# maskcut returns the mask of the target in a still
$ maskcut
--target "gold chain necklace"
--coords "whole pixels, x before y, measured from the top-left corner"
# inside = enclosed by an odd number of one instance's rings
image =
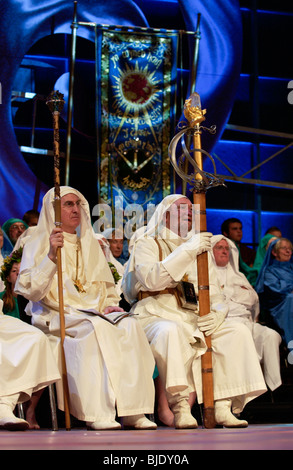
[[[74,284],[78,292],[86,292],[83,287],[80,280],[78,279],[79,261],[79,253],[81,250],[81,245],[80,240],[81,239],[77,238],[76,247],[76,277],[74,281]]]

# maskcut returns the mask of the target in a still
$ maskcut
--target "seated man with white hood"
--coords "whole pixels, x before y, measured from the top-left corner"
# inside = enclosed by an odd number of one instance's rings
[[[154,355],[160,379],[165,390],[169,406],[174,415],[175,428],[197,428],[197,421],[191,414],[189,398],[196,393],[199,404],[203,402],[202,391],[201,358],[207,348],[203,331],[212,337],[215,414],[217,423],[229,427],[245,427],[248,423],[244,420],[237,419],[231,412],[240,413],[247,402],[267,391],[256,351],[250,331],[242,324],[224,322],[227,313],[221,293],[211,297],[210,314],[199,318],[197,302],[192,306],[192,310],[182,303],[182,295],[179,287],[182,281],[187,279],[197,289],[197,255],[211,248],[209,233],[196,234],[192,231],[191,202],[185,196],[175,194],[165,197],[157,207],[147,226],[135,233],[129,245],[131,251],[122,282],[122,289],[126,299],[131,305],[145,331]]]
[[[88,202],[80,192],[73,188],[62,185],[60,189],[61,225],[55,226],[55,195],[53,187],[44,197],[38,224],[24,246],[19,276],[14,290],[29,300],[26,311],[32,318],[32,323],[48,335],[57,359],[59,353],[60,335],[57,257],[57,249],[61,247],[65,333],[64,348],[66,360],[71,415],[84,422],[92,429],[121,429],[121,424],[114,418],[123,417],[123,428],[146,429],[155,429],[157,425],[146,418],[144,414],[152,414],[154,406],[154,387],[152,377],[155,364],[148,342],[138,321],[132,317],[124,318],[114,325],[106,320],[112,312],[121,312],[112,274],[92,227]],[[63,410],[62,394],[58,393],[58,405]]]

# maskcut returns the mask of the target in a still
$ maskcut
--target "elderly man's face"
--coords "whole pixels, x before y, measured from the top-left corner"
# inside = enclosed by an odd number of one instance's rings
[[[214,246],[213,251],[214,256],[217,266],[224,267],[228,264],[229,260],[229,253],[230,251],[228,243],[226,240],[222,239]]]
[[[116,239],[114,234],[111,239],[110,237],[108,240],[110,247],[110,249],[112,253],[115,258],[119,258],[121,256],[123,249],[123,239],[117,238]]]
[[[191,230],[192,226],[192,203],[188,198],[182,197],[173,203],[170,208],[166,213],[166,227],[175,233],[183,237],[187,235],[187,233]]]
[[[69,233],[75,233],[76,228],[80,225],[81,216],[80,201],[79,197],[71,193],[66,195],[61,198],[61,214],[62,230]]]
[[[22,233],[26,230],[26,226],[22,223],[20,222],[16,222],[12,224],[9,229],[9,237],[12,242],[15,243]]]

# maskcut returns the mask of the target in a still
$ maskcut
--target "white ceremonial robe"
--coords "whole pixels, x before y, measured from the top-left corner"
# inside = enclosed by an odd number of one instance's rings
[[[215,292],[218,288],[218,293],[222,293],[224,297],[224,301],[227,306],[228,312],[225,322],[240,322],[248,328],[252,335],[264,376],[267,386],[273,391],[282,384],[280,368],[280,354],[279,349],[282,339],[278,332],[259,323],[257,323],[259,311],[259,301],[258,296],[254,289],[244,279],[241,285],[241,277],[236,280],[234,271],[227,267],[219,267],[213,266],[211,273],[217,276],[218,283],[218,287],[215,286]]]
[[[0,396],[2,397],[11,395],[20,394],[18,402],[20,403],[26,401],[30,398],[31,394],[51,384],[60,380],[60,376],[56,361],[53,356],[49,342],[46,336],[38,329],[18,319],[1,313],[0,316]]]
[[[121,320],[118,324],[114,325],[94,314],[81,312],[77,309],[93,309],[103,312],[105,307],[117,305],[118,301],[114,286],[106,288],[106,283],[97,281],[87,282],[81,265],[78,276],[86,292],[82,293],[78,292],[71,281],[75,279],[76,259],[76,236],[64,232],[64,246],[61,250],[65,266],[65,253],[66,255],[66,270],[62,274],[64,287],[63,291],[66,335],[64,343],[68,381],[70,393],[70,411],[77,419],[84,421],[110,420],[115,418],[116,408],[118,416],[125,416],[154,413],[154,386],[152,377],[155,363],[147,339],[137,319],[132,317]],[[39,266],[20,273],[17,286],[18,290],[30,300],[26,308],[27,313],[32,316],[33,324],[44,331],[49,338],[57,357],[59,349],[59,312],[56,265],[46,256]],[[58,406],[63,409],[61,390],[58,390]]]
[[[165,385],[167,393],[173,394],[188,390],[189,393],[195,390],[197,394],[198,404],[203,402],[202,391],[201,356],[206,350],[204,335],[197,327],[197,313],[179,307],[173,294],[161,294],[145,298],[139,301],[132,307],[132,311],[137,314],[146,334],[155,358],[160,377]],[[232,408],[235,413],[240,413],[248,402],[266,391],[266,387],[253,340],[248,329],[242,324],[228,324],[224,322],[212,336],[213,364],[214,399],[218,400],[232,397]],[[190,255],[186,253],[180,257],[166,258],[180,244],[179,240],[165,241],[158,239],[163,253],[163,263],[159,259],[159,249],[154,239],[149,237],[137,240],[134,255],[134,270],[128,280],[126,276],[124,287],[129,282],[128,287],[131,294],[141,291],[159,291],[169,287],[175,287],[185,274],[188,274],[188,280],[193,283],[197,292],[196,263]],[[211,309],[221,309],[222,295],[211,296]]]

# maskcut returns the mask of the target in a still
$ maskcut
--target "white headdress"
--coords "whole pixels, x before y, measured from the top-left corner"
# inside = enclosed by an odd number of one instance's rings
[[[136,299],[136,293],[133,289],[134,265],[135,249],[138,241],[145,237],[162,237],[162,230],[165,228],[164,223],[164,215],[169,208],[178,200],[187,197],[181,194],[173,194],[165,197],[157,206],[150,220],[146,226],[138,229],[131,238],[129,244],[129,248],[130,256],[128,262],[124,266],[125,270],[122,282],[122,290],[127,300],[131,305]]]
[[[210,279],[213,284],[217,283],[220,288],[222,279],[220,275],[223,268],[217,267],[213,251],[214,246],[221,240],[226,240],[229,246],[229,262],[226,269],[226,279],[225,294],[227,298],[231,298],[236,303],[244,305],[251,311],[253,320],[256,320],[259,313],[259,306],[258,297],[255,291],[243,273],[239,272],[239,254],[238,249],[233,241],[222,235],[214,235],[211,239],[211,243],[212,249],[209,253],[209,267]],[[237,296],[235,296],[235,292],[239,292]]]
[[[68,194],[74,194],[80,199],[81,213],[80,233],[79,234],[82,244],[82,254],[85,272],[85,276],[88,282],[95,281],[104,281],[113,284],[113,278],[101,248],[92,228],[88,202],[80,192],[73,188],[66,186],[60,186],[60,196],[62,197]],[[38,223],[24,247],[20,270],[23,271],[39,264],[48,253],[49,249],[49,237],[55,225],[55,215],[54,206],[55,196],[54,187],[46,193],[43,199],[42,209],[41,209]],[[66,271],[66,261],[64,256],[62,256],[62,270]]]

